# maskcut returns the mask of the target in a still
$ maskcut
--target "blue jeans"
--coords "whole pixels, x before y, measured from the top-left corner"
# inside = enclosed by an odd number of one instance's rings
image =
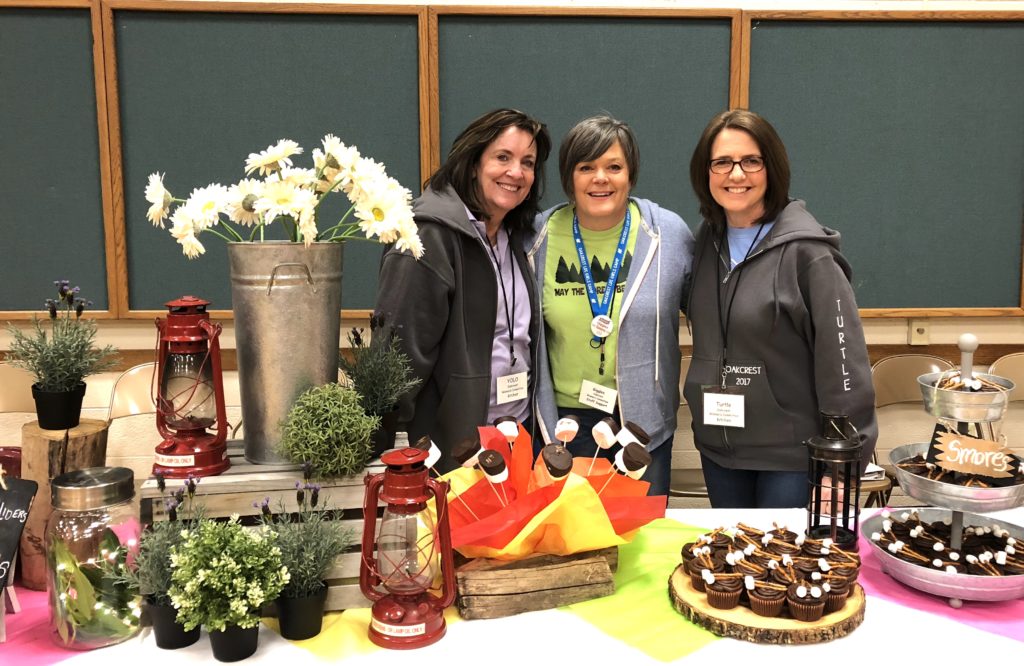
[[[618,445],[606,450],[598,448],[592,437],[592,427],[610,414],[592,409],[558,407],[559,419],[572,414],[577,416],[580,423],[579,431],[567,447],[574,457],[593,458],[596,449],[598,457],[613,461]],[[651,452],[652,461],[641,479],[650,483],[648,496],[668,495],[670,484],[672,435]],[[538,438],[534,440],[536,454],[543,442]],[[613,417],[619,422],[618,414]]]
[[[806,471],[766,471],[733,469],[722,467],[701,453],[702,469],[712,508],[781,508],[806,507],[808,499],[808,483]]]

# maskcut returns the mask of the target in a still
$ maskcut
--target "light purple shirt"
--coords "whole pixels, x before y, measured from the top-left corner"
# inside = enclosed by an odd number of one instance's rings
[[[470,220],[478,232],[484,250],[491,259],[496,273],[497,308],[492,348],[490,393],[488,413],[488,425],[500,416],[512,416],[521,422],[529,413],[529,398],[497,405],[497,379],[506,375],[529,371],[531,361],[529,328],[531,315],[528,287],[515,259],[509,252],[509,234],[502,228],[497,235],[497,243],[492,253],[487,239],[485,223],[476,219],[467,209]],[[510,341],[507,314],[511,316],[514,335],[512,342],[516,358],[516,365],[511,364]]]

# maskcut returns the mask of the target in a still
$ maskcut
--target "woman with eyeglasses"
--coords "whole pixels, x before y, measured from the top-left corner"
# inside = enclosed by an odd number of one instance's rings
[[[869,360],[851,282],[851,267],[840,251],[840,233],[819,224],[801,201],[789,198],[790,170],[785,147],[772,126],[756,113],[736,109],[719,114],[706,127],[692,155],[689,174],[705,220],[696,235],[696,250],[686,312],[693,339],[693,357],[683,391],[692,412],[695,438],[712,507],[806,507],[808,496],[808,453],[803,441],[821,433],[821,413],[847,415],[862,443],[862,461],[869,461],[878,437]]]

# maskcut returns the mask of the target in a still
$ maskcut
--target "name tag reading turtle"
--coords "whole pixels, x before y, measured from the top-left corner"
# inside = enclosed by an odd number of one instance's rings
[[[614,412],[617,398],[617,391],[600,385],[587,380],[582,380],[579,401],[586,406],[603,411],[610,414]]]
[[[703,416],[705,425],[712,425],[741,428],[745,427],[745,404],[744,395],[737,389],[731,387],[723,388],[719,386],[703,387]]]
[[[527,372],[522,372],[509,375],[501,376],[497,378],[497,404],[504,404],[528,398],[528,381]]]
[[[591,331],[594,336],[600,338],[605,338],[610,335],[614,328],[614,322],[608,315],[596,315],[591,322]]]

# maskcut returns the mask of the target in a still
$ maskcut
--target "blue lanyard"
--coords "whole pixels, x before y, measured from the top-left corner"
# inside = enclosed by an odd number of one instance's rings
[[[608,315],[616,288],[618,274],[621,267],[629,237],[631,222],[631,215],[628,204],[623,227],[611,266],[604,293],[599,302],[595,284],[582,237],[580,233],[578,218],[574,211],[572,231],[576,249],[581,266],[581,271],[586,288],[591,310],[594,317]],[[600,343],[603,339],[595,335],[591,341]]]

